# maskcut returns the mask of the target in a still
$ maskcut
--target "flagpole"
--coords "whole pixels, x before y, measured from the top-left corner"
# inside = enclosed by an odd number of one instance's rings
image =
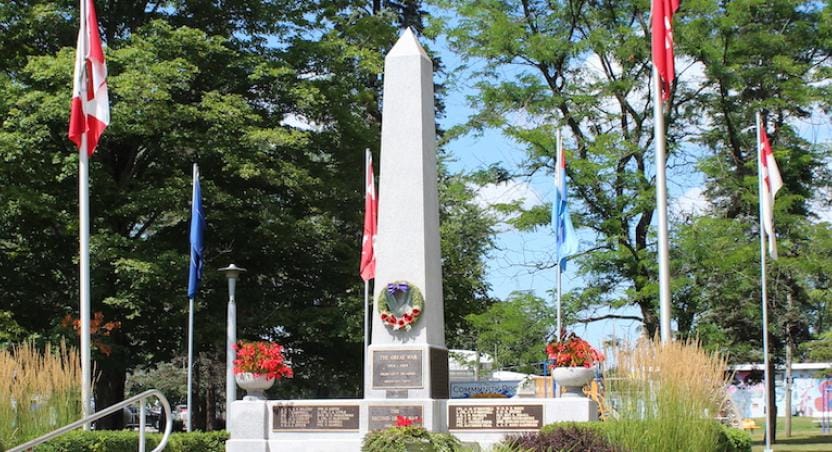
[[[188,361],[187,384],[187,404],[188,416],[186,424],[186,431],[191,433],[192,427],[191,419],[192,407],[192,388],[193,354],[193,341],[194,319],[194,298],[189,298],[189,309],[188,332]]]
[[[771,451],[771,442],[773,426],[769,421],[771,418],[769,410],[772,409],[769,390],[769,383],[770,379],[769,368],[767,290],[765,243],[765,234],[763,204],[763,195],[764,197],[761,158],[762,160],[761,149],[762,145],[760,141],[762,123],[760,113],[756,112],[756,138],[758,173],[759,213],[761,272],[761,294],[763,345],[764,363],[765,411],[766,415],[765,434],[765,451]]]
[[[665,132],[663,102],[661,98],[661,81],[657,67],[653,64],[654,126],[655,157],[656,165],[656,193],[658,220],[658,254],[659,276],[660,323],[661,343],[668,343],[672,340],[671,323],[670,285],[668,239],[667,208],[666,165]]]
[[[186,432],[192,432],[192,393],[193,371],[193,353],[194,331],[194,297],[189,297],[188,339],[188,361],[187,384],[187,409],[188,415],[186,423]],[[198,174],[198,168],[195,162],[193,166],[192,199],[192,210],[196,205],[196,186]]]
[[[367,370],[369,367],[367,362],[368,358],[369,335],[369,319],[368,315],[369,307],[369,280],[365,280],[364,283],[364,336],[363,348],[364,376],[364,387],[367,388]]]
[[[557,319],[556,323],[557,327],[556,333],[559,341],[562,329],[561,304],[561,281],[562,271],[561,264],[560,247],[557,245],[556,266],[557,270],[556,281],[556,315]],[[556,190],[560,190],[561,185],[565,182],[560,180],[560,168],[562,164],[561,160],[562,144],[562,138],[561,131],[558,127],[556,138],[556,166],[555,170],[556,178]],[[558,195],[558,221],[555,221],[555,234],[556,242],[560,240],[560,205],[562,202]]]
[[[87,417],[93,414],[91,402],[91,361],[90,338],[90,277],[89,244],[89,165],[87,134],[81,136],[82,144],[79,150],[79,218],[80,252],[79,264],[80,268],[80,308],[79,312],[80,320],[81,376],[81,387],[82,417]],[[84,430],[90,430],[90,423],[84,423]]]

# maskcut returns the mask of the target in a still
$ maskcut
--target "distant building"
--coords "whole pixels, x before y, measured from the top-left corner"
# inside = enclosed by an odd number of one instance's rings
[[[832,378],[826,378],[832,375],[832,363],[792,363],[792,397],[791,406],[793,415],[819,417],[832,416]],[[732,372],[734,376],[728,390],[733,402],[741,416],[745,418],[765,416],[764,407],[764,389],[763,376],[764,366],[760,364],[741,364],[729,366],[728,371]],[[785,416],[784,396],[785,392],[785,366],[776,366],[774,378],[775,386],[775,397],[778,416]]]

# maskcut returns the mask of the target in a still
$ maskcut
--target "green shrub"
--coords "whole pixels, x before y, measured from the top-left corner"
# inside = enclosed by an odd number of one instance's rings
[[[726,452],[751,452],[752,448],[752,437],[750,433],[746,431],[722,425],[720,435],[720,450]]]
[[[87,431],[75,430],[50,441],[36,448],[36,452],[133,452],[137,450],[138,442],[138,432],[125,430],[117,431]],[[228,438],[228,434],[225,430],[215,432],[171,433],[165,452],[225,452],[225,442]],[[163,434],[157,433],[149,433],[145,434],[146,442],[146,450],[151,450],[157,446],[161,440]]]
[[[367,452],[409,452],[413,451],[436,452],[456,452],[464,450],[459,440],[447,433],[434,433],[426,431],[423,427],[410,426],[406,427],[393,427],[368,433],[363,440],[362,451]]]

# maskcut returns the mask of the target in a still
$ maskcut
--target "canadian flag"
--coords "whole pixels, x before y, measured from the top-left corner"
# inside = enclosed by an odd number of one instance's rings
[[[92,155],[97,146],[99,139],[110,120],[107,81],[106,83],[107,72],[93,0],[80,0],[80,27],[78,36],[73,83],[73,93],[68,136],[76,145],[80,151],[85,150],[88,156]]]
[[[651,35],[652,60],[661,80],[661,92],[662,100],[667,100],[670,95],[670,87],[675,77],[672,25],[673,15],[679,7],[680,0],[652,0],[651,13]]]
[[[365,213],[362,246],[360,266],[360,276],[365,281],[375,278],[375,266],[376,262],[374,250],[377,232],[377,212],[378,200],[376,194],[372,160],[372,156],[369,150],[366,151],[365,206]]]
[[[760,176],[760,194],[761,214],[763,218],[763,226],[768,237],[769,253],[773,259],[777,259],[776,239],[774,229],[773,216],[774,198],[778,190],[784,185],[777,165],[764,127],[759,128],[759,152],[758,152]]]

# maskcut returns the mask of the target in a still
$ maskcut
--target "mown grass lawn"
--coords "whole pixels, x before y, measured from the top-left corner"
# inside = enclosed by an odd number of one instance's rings
[[[776,430],[776,436],[777,440],[772,447],[776,452],[803,451],[832,451],[832,434],[826,434],[822,433],[819,425],[813,417],[792,417],[792,433],[791,437],[786,437],[784,422],[784,418],[778,418]],[[755,418],[754,420],[760,428],[754,431],[752,435],[753,439],[753,452],[762,451],[764,446],[764,418]]]

